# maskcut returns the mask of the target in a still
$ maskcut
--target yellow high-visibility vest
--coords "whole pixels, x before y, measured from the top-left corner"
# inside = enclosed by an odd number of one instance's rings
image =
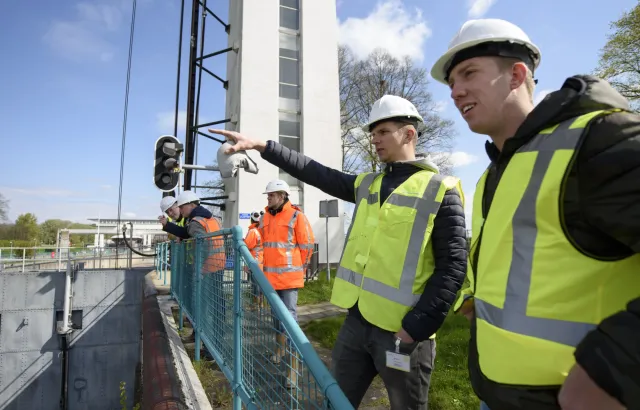
[[[355,183],[356,195],[356,206],[332,291],[331,303],[344,308],[350,308],[357,303],[362,316],[370,323],[385,330],[396,332],[401,328],[402,319],[418,301],[435,266],[430,239],[435,217],[446,191],[457,187],[462,197],[462,191],[459,180],[453,177],[444,177],[429,170],[420,170],[393,191],[383,204],[379,203],[382,175],[378,173],[366,173],[358,176]]]
[[[487,171],[477,184],[473,207],[473,234],[470,259],[479,251],[473,279],[477,328],[477,341],[480,369],[487,378],[497,383],[533,386],[561,385],[575,362],[573,354],[577,344],[605,318],[623,309],[629,301],[640,296],[640,281],[638,277],[640,258],[638,254],[619,260],[599,260],[583,253],[570,242],[563,229],[561,204],[564,197],[564,184],[572,166],[583,133],[591,121],[613,111],[595,111],[544,129],[515,153],[503,174],[494,196],[487,218],[483,220],[482,203]]]
[[[183,218],[183,217],[176,221],[170,217],[167,218],[168,221],[173,223],[177,225],[178,226],[184,227],[184,226],[186,219],[187,218]]]

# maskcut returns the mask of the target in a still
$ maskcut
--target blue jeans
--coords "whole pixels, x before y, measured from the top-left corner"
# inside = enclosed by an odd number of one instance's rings
[[[486,403],[482,402],[480,404],[480,410],[490,410],[490,409],[487,405]]]
[[[284,290],[276,290],[276,292],[282,301],[289,312],[297,323],[298,318],[297,315],[297,311],[298,289],[286,289]],[[272,315],[274,327],[281,332],[285,333],[284,327],[280,321],[277,317],[274,311],[272,309]]]

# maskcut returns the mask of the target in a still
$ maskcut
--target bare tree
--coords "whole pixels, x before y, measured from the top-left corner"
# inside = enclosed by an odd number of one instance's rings
[[[396,95],[407,99],[413,103],[426,121],[418,130],[419,135],[416,151],[431,157],[440,168],[442,173],[450,173],[451,165],[448,155],[442,154],[450,153],[453,147],[455,132],[452,121],[441,117],[431,94],[428,90],[428,77],[425,69],[416,65],[409,57],[398,59],[392,56],[388,51],[376,49],[363,61],[357,61],[349,48],[340,45],[339,52],[340,97],[343,162],[344,172],[378,171],[380,164],[369,134],[360,129],[360,125],[366,123],[373,103],[386,94]]]
[[[199,196],[202,198],[221,197],[225,195],[225,185],[218,172],[213,172],[212,175],[214,175],[212,179],[206,181],[203,185],[207,187],[198,192]],[[207,205],[206,207],[211,211],[213,215],[219,218],[223,218],[223,212],[221,206],[225,204],[225,199],[212,199],[210,200],[205,200],[204,202],[216,204],[215,206]],[[216,161],[213,162],[212,167],[217,165]],[[205,172],[210,173],[207,171],[200,171]]]
[[[0,222],[6,221],[8,217],[9,202],[0,192]]]

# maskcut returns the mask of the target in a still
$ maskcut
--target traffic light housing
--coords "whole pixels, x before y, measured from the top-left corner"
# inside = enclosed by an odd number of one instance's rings
[[[179,182],[180,173],[173,170],[179,168],[180,156],[184,148],[180,142],[176,137],[168,135],[163,135],[155,143],[154,183],[154,185],[163,192],[169,192],[174,190],[177,186]]]

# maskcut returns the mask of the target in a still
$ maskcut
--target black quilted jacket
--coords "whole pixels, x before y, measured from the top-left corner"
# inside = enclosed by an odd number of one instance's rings
[[[467,258],[467,242],[464,209],[459,193],[454,189],[447,192],[443,199],[441,207],[435,219],[431,238],[435,259],[435,268],[418,303],[403,319],[402,326],[416,342],[425,340],[438,330],[447,315],[466,274]],[[311,185],[336,198],[353,203],[356,199],[354,186],[356,175],[347,174],[325,166],[301,154],[273,141],[268,141],[267,146],[261,157],[303,182]],[[391,163],[386,166],[381,188],[381,201],[386,200],[390,193],[413,174],[422,169],[407,163]],[[356,304],[349,313],[361,317]]]

